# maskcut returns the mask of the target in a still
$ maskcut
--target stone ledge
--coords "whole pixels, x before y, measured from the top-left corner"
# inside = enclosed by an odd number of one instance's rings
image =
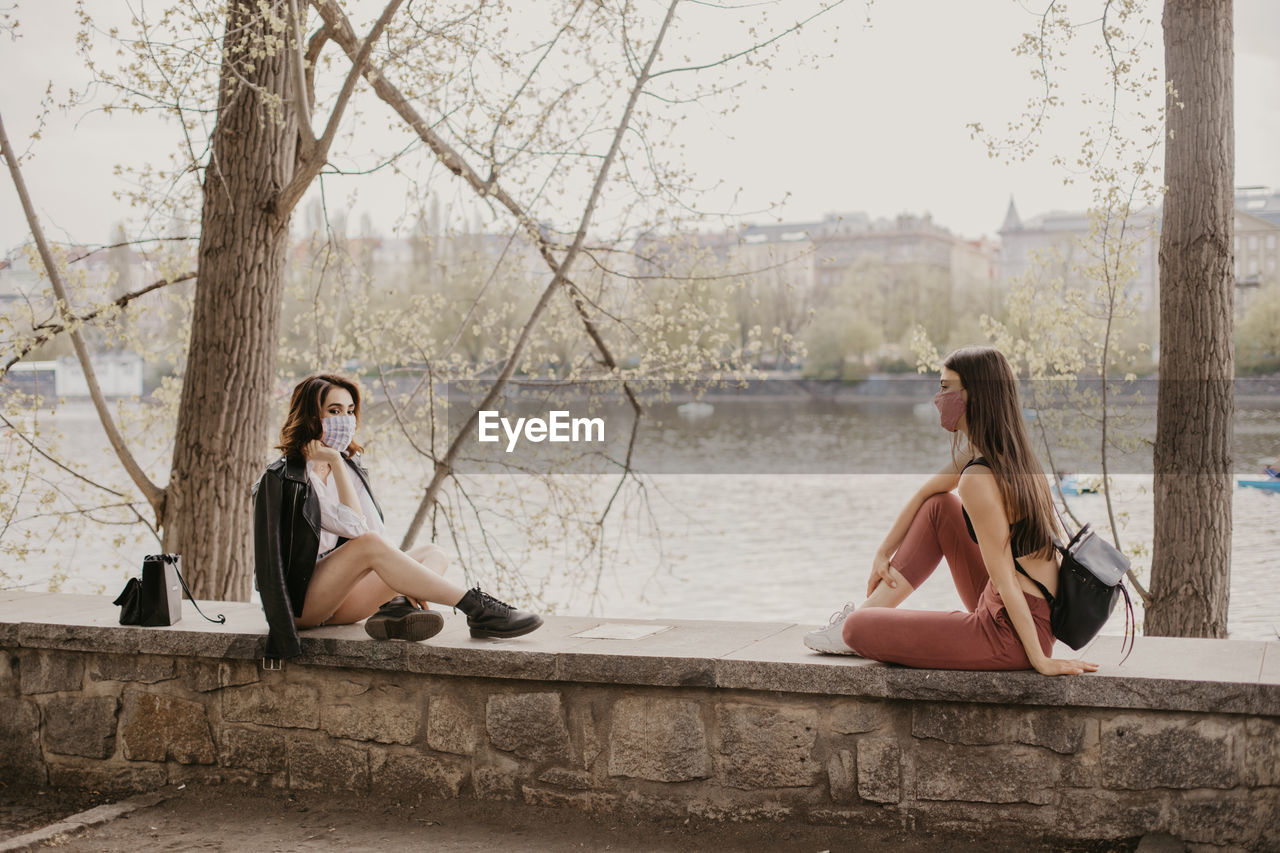
[[[914,700],[1200,712],[1280,716],[1280,643],[1140,637],[1128,662],[1119,667],[1121,637],[1101,636],[1078,654],[1059,643],[1054,655],[1083,657],[1103,665],[1097,673],[1065,678],[1047,678],[1032,672],[972,672],[909,669],[852,657],[821,656],[801,646],[801,637],[811,626],[777,623],[548,617],[544,628],[526,637],[501,641],[471,639],[461,616],[446,613],[446,630],[429,642],[411,643],[371,641],[358,624],[302,631],[303,655],[285,666],[314,665],[484,678],[667,687],[701,687]],[[200,602],[205,612],[226,614],[226,625],[206,624],[188,607],[180,624],[166,628],[119,626],[117,609],[107,597],[7,592],[0,593],[0,647],[164,655],[225,660],[254,660],[263,653],[266,627],[259,605],[239,602]],[[602,626],[620,626],[636,632],[666,627],[639,639],[604,639],[575,636]]]

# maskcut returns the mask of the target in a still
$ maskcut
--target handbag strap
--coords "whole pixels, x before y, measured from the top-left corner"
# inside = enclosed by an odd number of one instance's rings
[[[1128,649],[1126,652],[1123,639],[1121,649],[1125,653],[1118,665],[1122,665],[1131,653],[1136,636],[1136,619],[1130,597],[1122,579],[1117,585],[1125,598],[1126,612],[1125,638],[1128,642]]]
[[[198,614],[211,623],[220,624],[225,624],[227,618],[222,614],[217,614],[217,618],[211,618],[203,613],[190,590],[175,561],[173,565],[174,570],[188,598],[196,609]]]

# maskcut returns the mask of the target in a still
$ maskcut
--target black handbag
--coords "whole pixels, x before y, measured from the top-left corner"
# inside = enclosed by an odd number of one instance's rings
[[[1058,596],[1051,596],[1045,587],[1033,578],[1015,561],[1016,569],[1035,583],[1049,603],[1051,627],[1055,637],[1076,650],[1082,648],[1096,636],[1110,616],[1119,598],[1123,595],[1126,605],[1125,639],[1129,646],[1120,663],[1124,662],[1132,651],[1136,624],[1131,599],[1122,581],[1129,568],[1129,561],[1112,543],[1099,536],[1087,522],[1065,546],[1055,539],[1054,544],[1062,556],[1059,572]],[[1062,528],[1069,530],[1064,519]]]
[[[172,625],[181,620],[182,611],[181,602],[184,590],[200,615],[208,621],[219,624],[225,623],[225,616],[220,614],[214,619],[203,614],[195,601],[180,572],[180,555],[173,554],[147,555],[143,562],[141,579],[135,577],[128,580],[123,590],[113,603],[121,607],[120,624],[155,627]]]

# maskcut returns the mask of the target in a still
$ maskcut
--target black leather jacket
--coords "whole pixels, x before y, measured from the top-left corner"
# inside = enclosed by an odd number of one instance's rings
[[[283,457],[268,466],[254,488],[255,580],[269,628],[265,653],[267,658],[292,658],[302,653],[294,619],[301,615],[306,594],[317,560],[320,530],[320,504],[308,481],[305,459]],[[367,472],[356,458],[346,458],[346,463],[364,485],[381,517],[382,512],[370,487]],[[347,540],[339,538],[339,546]]]

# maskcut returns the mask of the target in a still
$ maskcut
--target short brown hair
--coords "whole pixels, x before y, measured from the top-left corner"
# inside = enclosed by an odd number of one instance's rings
[[[351,380],[332,374],[317,374],[306,377],[297,384],[292,392],[288,414],[280,433],[280,444],[276,447],[287,457],[301,457],[303,447],[309,442],[320,438],[322,434],[322,413],[323,401],[332,387],[340,387],[349,392],[353,401],[358,430],[361,413],[361,400],[358,388]],[[344,452],[347,457],[361,452],[364,448],[353,439]]]

